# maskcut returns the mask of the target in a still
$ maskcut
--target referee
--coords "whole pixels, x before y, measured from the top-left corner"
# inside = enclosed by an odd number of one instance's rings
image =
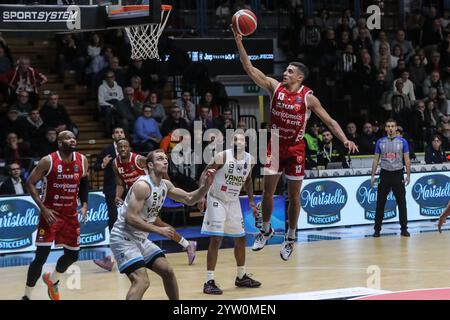
[[[381,227],[384,215],[384,210],[388,195],[391,189],[395,197],[399,210],[399,216],[401,228],[401,235],[407,237],[411,236],[407,230],[407,212],[405,194],[405,185],[408,185],[410,181],[410,163],[408,142],[397,134],[397,125],[396,121],[392,119],[388,119],[385,124],[385,129],[388,135],[382,138],[377,141],[375,149],[375,153],[372,166],[371,185],[374,187],[375,175],[379,160],[381,159],[381,164],[380,179],[378,187],[374,232],[373,237],[380,237]],[[405,182],[403,176],[404,170],[404,162],[406,167],[406,179]]]

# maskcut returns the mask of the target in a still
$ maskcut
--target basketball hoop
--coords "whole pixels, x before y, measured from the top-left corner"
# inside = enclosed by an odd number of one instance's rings
[[[159,59],[158,48],[158,44],[160,36],[165,27],[172,9],[172,5],[161,5],[161,21],[158,23],[153,23],[147,24],[126,26],[125,30],[130,40],[131,47],[131,59]],[[110,11],[110,16],[127,15],[131,15],[135,14],[142,15],[142,13],[148,13],[149,9],[149,5],[129,5],[127,6],[123,6],[119,9]]]

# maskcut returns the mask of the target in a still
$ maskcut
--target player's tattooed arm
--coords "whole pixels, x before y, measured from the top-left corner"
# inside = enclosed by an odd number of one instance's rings
[[[191,192],[187,192],[182,189],[175,187],[170,181],[164,180],[168,188],[168,196],[176,201],[184,203],[190,206],[194,205],[198,202],[205,196],[209,189],[213,181],[215,174],[216,170],[212,169],[208,169],[203,172],[200,178],[199,183],[199,188],[196,190]]]
[[[172,227],[159,227],[145,221],[140,217],[139,212],[143,207],[146,200],[151,193],[151,187],[146,183],[142,181],[138,181],[133,187],[132,189],[125,216],[126,223],[135,228],[142,231],[147,232],[154,232],[159,234],[168,238],[173,238],[175,231]]]

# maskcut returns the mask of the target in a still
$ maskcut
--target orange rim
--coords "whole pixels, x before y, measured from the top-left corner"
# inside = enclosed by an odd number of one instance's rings
[[[150,6],[148,5],[124,5],[126,6],[122,6],[120,9],[112,10],[110,11],[110,15],[120,14],[123,13],[135,11],[148,11]],[[161,5],[161,10],[166,11],[170,11],[172,8],[172,6],[170,5]]]

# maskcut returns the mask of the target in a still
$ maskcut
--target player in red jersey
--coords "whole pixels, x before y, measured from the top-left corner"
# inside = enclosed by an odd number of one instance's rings
[[[36,244],[37,248],[35,257],[28,270],[24,300],[28,300],[35,285],[42,272],[42,268],[45,263],[50,252],[53,241],[57,247],[62,246],[65,253],[58,259],[55,270],[51,273],[44,273],[42,278],[47,286],[50,299],[59,300],[58,284],[60,277],[72,264],[78,260],[78,253],[80,246],[80,226],[77,209],[77,198],[79,197],[82,204],[81,211],[83,224],[85,222],[88,203],[88,162],[85,156],[75,151],[77,142],[74,134],[69,131],[61,131],[58,136],[58,151],[50,154],[41,159],[31,173],[26,184],[31,195],[41,212],[37,233]],[[44,183],[41,199],[35,186],[41,179]]]
[[[274,79],[267,76],[253,66],[242,43],[242,37],[232,28],[242,64],[244,69],[256,84],[265,89],[271,96],[270,120],[272,129],[278,129],[279,154],[272,154],[276,141],[272,133],[272,139],[268,146],[268,163],[265,168],[262,205],[263,225],[261,231],[256,238],[252,249],[256,251],[261,250],[274,233],[269,223],[273,207],[273,198],[279,178],[283,171],[288,181],[288,194],[289,198],[288,215],[289,227],[279,255],[284,260],[288,260],[292,253],[296,235],[297,224],[300,213],[300,193],[305,167],[305,144],[303,140],[307,119],[312,111],[323,121],[351,153],[358,150],[355,144],[348,140],[338,123],[330,117],[319,101],[313,94],[312,90],[302,84],[308,75],[308,70],[306,66],[298,62],[290,63],[283,74],[283,79],[281,83]]]
[[[125,191],[130,189],[136,180],[140,177],[148,174],[146,167],[146,158],[136,153],[132,152],[128,140],[122,139],[117,142],[117,147],[118,157],[115,158],[113,162],[112,167],[116,177],[116,185],[117,183],[115,201],[117,206],[121,206],[123,203],[123,196]],[[192,265],[195,259],[197,243],[196,241],[188,241],[176,231],[172,240],[178,243],[186,250],[188,258],[188,264]],[[105,269],[111,271],[114,263],[108,256],[104,259],[98,260],[93,260],[96,264]],[[157,217],[154,224],[159,227],[172,227],[169,225],[162,221],[160,217]]]

